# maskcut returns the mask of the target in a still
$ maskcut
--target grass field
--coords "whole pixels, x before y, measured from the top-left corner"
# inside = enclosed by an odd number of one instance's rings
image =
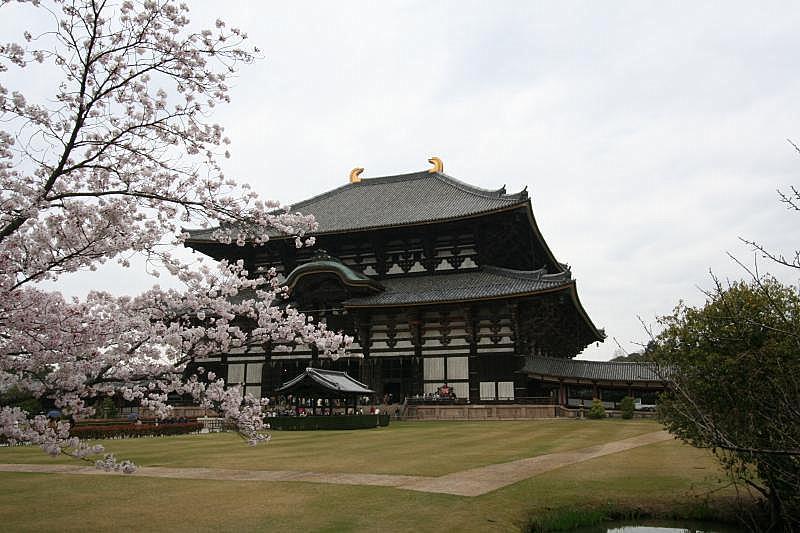
[[[563,467],[482,496],[471,498],[376,487],[287,482],[205,481],[122,477],[0,473],[0,529],[12,531],[86,530],[255,531],[510,531],[523,529],[532,517],[560,509],[611,506],[660,514],[677,510],[683,515],[706,504],[728,506],[732,493],[719,489],[721,475],[710,455],[671,440]],[[272,443],[252,449],[230,434],[113,441],[105,443],[110,450],[143,466],[201,467],[332,472],[405,474],[431,476],[558,451],[572,450],[655,431],[659,426],[649,421],[595,421],[549,420],[509,422],[446,422],[394,423],[387,428],[360,431],[274,432]],[[54,463],[70,461],[50,458],[34,448],[0,448],[0,463]]]

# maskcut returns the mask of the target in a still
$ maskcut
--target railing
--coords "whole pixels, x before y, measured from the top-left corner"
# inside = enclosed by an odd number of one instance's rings
[[[450,398],[444,397],[440,398],[434,397],[430,397],[426,398],[422,397],[418,398],[412,397],[407,398],[408,405],[464,405],[469,403],[469,400],[464,398]]]
[[[481,399],[475,404],[516,404],[539,405],[555,405],[556,402],[554,398],[548,396],[546,397],[523,397],[496,399]],[[408,405],[464,405],[472,403],[467,398],[459,398],[453,399],[449,398],[423,397],[410,397],[407,399]]]
[[[533,396],[529,397],[524,397],[520,396],[512,399],[480,400],[483,401],[490,402],[494,404],[517,404],[540,405],[556,405],[556,400],[550,396],[536,397]]]
[[[200,433],[207,433],[220,432],[224,430],[224,425],[225,419],[218,417],[199,417],[196,421],[204,426]]]

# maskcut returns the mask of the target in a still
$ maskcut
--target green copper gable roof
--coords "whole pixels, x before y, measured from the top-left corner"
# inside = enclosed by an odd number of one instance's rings
[[[377,292],[383,290],[383,286],[377,281],[365,275],[350,268],[339,261],[331,258],[326,259],[319,259],[300,265],[290,272],[284,283],[291,291],[299,280],[304,276],[328,273],[336,275],[345,285],[352,286],[369,288]]]
[[[374,178],[366,178],[356,183],[350,183],[291,206],[290,211],[313,215],[320,226],[316,234],[341,232],[425,223],[467,217],[500,210],[524,204],[528,201],[527,191],[507,195],[504,187],[497,190],[487,190],[467,184],[445,174],[424,172]],[[211,240],[213,229],[189,230],[189,241]]]

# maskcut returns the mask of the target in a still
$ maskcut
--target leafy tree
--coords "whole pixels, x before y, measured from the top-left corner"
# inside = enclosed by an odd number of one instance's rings
[[[653,351],[662,373],[669,379],[670,388],[659,404],[659,413],[668,430],[690,444],[711,449],[734,481],[760,494],[769,510],[769,529],[795,530],[800,527],[800,297],[795,287],[784,286],[771,277],[761,277],[749,282],[739,282],[724,286],[715,279],[715,289],[708,292],[705,305],[693,308],[680,303],[672,314],[659,319],[663,330],[655,339]]]
[[[297,344],[311,344],[335,358],[345,349],[350,339],[327,331],[282,303],[283,292],[274,277],[253,278],[240,263],[194,268],[170,255],[168,245],[182,243],[182,225],[219,226],[215,234],[220,241],[254,246],[279,233],[294,235],[297,247],[314,243],[306,234],[316,228],[313,217],[289,213],[223,175],[217,158],[229,156],[224,129],[208,120],[215,105],[229,101],[228,82],[240,64],[252,62],[257,50],[245,48],[246,33],[217,20],[212,30],[192,31],[186,6],[171,0],[111,1],[96,0],[0,2],[4,17],[24,8],[39,14],[40,25],[52,25],[39,35],[20,27],[20,41],[0,45],[0,392],[13,387],[37,398],[47,398],[74,420],[92,416],[99,397],[120,396],[167,417],[167,394],[191,394],[201,405],[217,408],[253,444],[265,439],[261,398],[243,398],[239,387],[228,388],[214,374],[183,380],[182,367],[193,358],[227,352],[231,347],[269,344],[289,351]],[[69,300],[36,284],[113,260],[127,267],[132,254],[141,254],[176,277],[183,289],[169,290],[156,287],[134,298],[92,291],[84,300]],[[51,454],[66,453],[84,459],[103,450],[69,437],[68,423],[54,425],[15,406],[0,407],[0,438],[38,444]],[[39,99],[7,85],[29,79],[52,88]],[[97,465],[131,472],[133,466],[108,456]],[[243,329],[234,318],[244,317],[255,327]]]
[[[611,361],[618,362],[651,362],[653,359],[652,352],[652,346],[648,343],[641,352],[626,353],[624,350],[620,349],[614,352],[614,357],[612,357]]]

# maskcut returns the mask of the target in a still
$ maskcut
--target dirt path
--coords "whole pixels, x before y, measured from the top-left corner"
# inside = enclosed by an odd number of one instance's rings
[[[100,470],[92,466],[25,464],[0,464],[0,472],[47,473],[93,475],[129,475],[135,477],[156,477],[180,479],[248,481],[297,481],[321,483],[356,485],[369,485],[393,487],[428,479],[436,479],[418,476],[353,473],[333,473],[300,471],[246,470],[203,468],[140,467],[132,474],[122,474]]]
[[[478,496],[555,469],[610,454],[671,439],[668,433],[660,431],[568,452],[559,452],[466,470],[438,477],[433,477],[381,474],[331,473],[291,471],[237,470],[229,469],[193,468],[141,467],[131,476],[138,477],[156,477],[182,479],[254,481],[296,481],[337,484],[383,486],[417,491],[449,494],[463,496]],[[96,475],[124,475],[105,472],[91,466],[67,465],[0,464],[0,472],[46,473]]]

